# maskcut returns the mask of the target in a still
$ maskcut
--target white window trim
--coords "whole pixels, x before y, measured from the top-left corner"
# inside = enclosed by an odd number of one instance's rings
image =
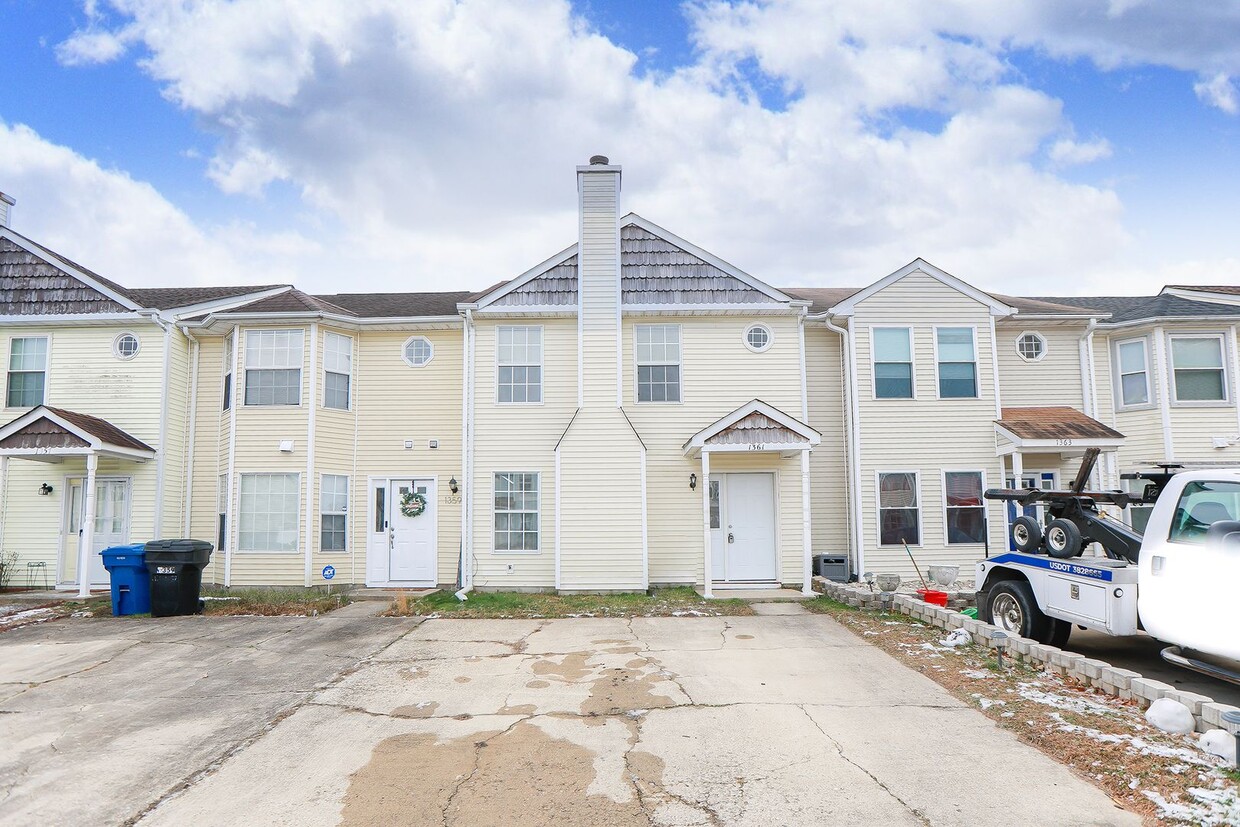
[[[1154,394],[1154,387],[1151,374],[1150,349],[1149,335],[1143,335],[1117,340],[1113,343],[1112,358],[1114,367],[1113,374],[1114,399],[1117,411],[1135,411],[1155,408],[1157,404]],[[1123,384],[1122,380],[1124,375],[1120,355],[1120,348],[1124,345],[1140,341],[1142,345],[1147,402],[1141,403],[1125,404],[1123,396]]]
[[[870,386],[872,401],[887,402],[897,402],[918,401],[918,391],[915,334],[914,326],[907,324],[884,324],[882,325],[872,325],[868,328],[869,332]],[[874,331],[887,329],[904,330],[908,333],[910,360],[912,393],[911,397],[877,397],[877,384],[876,367],[877,363]]]
[[[335,331],[324,331],[321,360],[322,388],[320,407],[325,410],[330,410],[344,412],[352,412],[354,408],[354,366],[357,355],[356,341],[353,336]],[[326,344],[330,335],[338,336],[349,340],[350,346],[349,352],[350,356],[348,378],[348,397],[345,409],[326,405],[327,373],[340,373],[336,371],[328,371],[326,365],[327,349]]]
[[[261,470],[259,471],[238,471],[236,482],[236,526],[228,526],[230,538],[235,537],[235,547],[232,553],[246,555],[273,555],[281,557],[300,555],[304,551],[301,547],[302,529],[301,518],[303,514],[305,502],[302,493],[302,473],[294,471],[275,471]],[[246,476],[258,476],[261,475],[292,475],[297,477],[297,525],[294,531],[297,544],[293,550],[287,551],[261,550],[243,550],[241,546],[242,498],[242,479]]]
[[[763,353],[769,351],[775,342],[775,335],[773,330],[769,325],[759,322],[748,324],[743,333],[742,341],[747,349],[754,353]],[[767,333],[767,342],[765,346],[761,348],[754,347],[749,341],[749,332],[756,328],[761,328]],[[682,361],[683,363],[683,349],[681,350]]]
[[[352,487],[352,479],[349,473],[325,471],[319,474],[318,499],[318,547],[319,554],[346,554],[352,550],[352,539],[350,535],[351,524],[349,516],[349,510],[353,494]],[[345,497],[345,510],[341,512],[334,511],[328,512],[324,510],[323,497],[324,488],[323,481],[326,476],[333,476],[342,477],[346,480]],[[324,549],[322,541],[323,516],[345,516],[345,545],[343,549]]]
[[[632,341],[633,351],[633,378],[634,404],[659,406],[674,405],[683,405],[685,401],[684,336],[683,325],[678,323],[648,322],[633,325]],[[679,368],[678,377],[679,399],[675,400],[653,401],[640,401],[640,373],[639,368],[644,365],[637,360],[637,330],[642,327],[673,327],[677,329],[679,358],[676,364]],[[651,362],[643,366],[669,365],[669,362]]]
[[[223,337],[222,364],[223,372],[220,385],[220,411],[228,411],[237,404],[236,371],[237,356],[233,347],[233,332],[231,331]],[[225,406],[225,384],[229,385],[228,404]]]
[[[1231,354],[1224,334],[1212,332],[1167,333],[1167,356],[1171,403],[1179,407],[1229,407],[1232,403],[1231,382],[1227,366]],[[1178,389],[1175,379],[1174,341],[1178,339],[1213,339],[1218,341],[1220,346],[1220,368],[1222,375],[1224,397],[1220,400],[1179,400]]]
[[[305,393],[306,332],[304,328],[252,328],[248,330],[243,330],[238,342],[240,352],[240,373],[245,381],[237,384],[235,375],[232,403],[235,407],[238,403],[238,389],[241,393],[240,404],[241,408],[261,408],[274,409],[302,407]],[[280,331],[300,332],[302,336],[302,363],[298,367],[299,378],[297,402],[293,404],[251,404],[246,401],[249,369],[248,362],[248,335],[252,332],[282,332]],[[292,370],[292,368],[269,368],[275,370]],[[255,368],[255,370],[266,370],[266,368]]]
[[[979,365],[979,353],[978,330],[977,325],[937,325],[933,327],[932,342],[934,357],[935,385],[934,384],[935,398],[944,401],[960,401],[977,400],[982,398],[982,392]],[[968,329],[972,331],[973,356],[975,391],[975,395],[971,397],[945,397],[941,396],[940,361],[938,347],[938,332],[942,329]]]
[[[423,335],[412,335],[401,346],[401,357],[405,364],[413,368],[421,368],[427,366],[434,360],[436,349],[433,342],[427,337]],[[424,362],[420,363],[416,363],[409,359],[407,353],[408,346],[416,340],[421,340],[425,342],[430,350],[430,354]],[[498,332],[497,334],[497,349],[498,347]]]
[[[875,513],[875,543],[878,548],[902,548],[902,544],[891,545],[882,543],[882,522],[881,518],[883,509],[881,505],[881,476],[892,474],[913,474],[917,506],[918,533],[919,537],[917,544],[908,544],[910,548],[919,548],[925,545],[925,530],[923,501],[920,470],[910,469],[883,469],[875,471],[874,481],[875,485],[874,491],[876,508]]]
[[[8,407],[8,376],[10,372],[12,345],[13,339],[42,338],[46,339],[44,375],[44,387],[43,398],[40,404],[49,404],[52,357],[53,336],[50,332],[45,334],[27,335],[16,334],[9,337],[5,351],[4,393],[5,403],[4,409],[11,411],[24,411],[30,409],[24,406]]]
[[[1039,332],[1030,330],[1020,333],[1015,339],[1013,344],[1016,353],[1021,360],[1030,363],[1034,363],[1042,361],[1047,355],[1049,347],[1046,337]],[[1042,349],[1040,355],[1034,358],[1030,358],[1021,353],[1020,344],[1023,339],[1030,336],[1035,337],[1041,342]]]
[[[496,405],[504,407],[522,407],[541,406],[545,404],[547,387],[545,363],[546,355],[546,339],[544,325],[538,325],[514,324],[516,325],[499,325],[495,327],[493,360],[494,366],[494,400]],[[528,367],[533,365],[501,365],[499,360],[500,332],[502,328],[526,328],[539,330],[540,345],[539,349],[540,357],[538,365],[540,372],[540,399],[536,402],[500,401],[499,396],[500,380],[500,367],[524,366]]]
[[[960,506],[956,508],[981,508],[984,516],[984,528],[985,534],[983,540],[979,542],[965,542],[954,543],[949,540],[947,515],[949,510],[946,477],[949,473],[956,474],[962,474],[967,473],[980,475],[981,483],[981,490],[983,495],[987,489],[987,479],[985,470],[976,468],[942,468],[940,472],[942,511],[943,543],[944,547],[982,547],[986,545],[990,529],[990,516],[988,502],[983,496],[981,506]]]
[[[528,556],[541,554],[544,546],[543,542],[546,530],[546,523],[544,519],[544,500],[542,486],[542,472],[535,470],[504,470],[491,472],[491,481],[490,508],[492,518],[490,523],[491,545],[492,554],[504,556]],[[513,550],[509,549],[503,550],[496,548],[495,538],[494,517],[496,513],[495,504],[495,476],[506,474],[531,474],[535,476],[538,499],[538,549],[529,549]],[[505,511],[504,513],[528,513],[522,512]]]
[[[113,354],[118,360],[125,361],[132,361],[142,350],[141,339],[137,334],[132,331],[127,330],[119,333],[113,338],[112,349]],[[123,355],[120,351],[119,346],[121,339],[127,336],[133,337],[138,346],[132,355]]]

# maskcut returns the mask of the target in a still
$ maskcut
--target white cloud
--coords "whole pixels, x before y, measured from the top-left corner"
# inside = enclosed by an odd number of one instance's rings
[[[1084,164],[1110,157],[1112,153],[1112,148],[1109,142],[1103,138],[1085,142],[1079,142],[1070,138],[1062,138],[1053,142],[1048,151],[1048,155],[1051,161],[1057,166],[1064,166]]]
[[[1201,100],[1231,115],[1235,115],[1240,109],[1240,101],[1238,101],[1236,88],[1230,77],[1223,73],[1219,73],[1211,77],[1194,84],[1194,91]]]

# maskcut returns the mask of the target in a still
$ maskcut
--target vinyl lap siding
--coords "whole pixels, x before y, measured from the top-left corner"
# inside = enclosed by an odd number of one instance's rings
[[[1004,407],[1069,406],[1084,411],[1083,388],[1081,378],[1079,340],[1085,329],[1085,324],[1066,326],[1039,326],[1037,322],[1021,322],[1019,315],[1014,319],[997,325],[997,353],[999,360],[1001,397]],[[1016,341],[1026,332],[1038,333],[1046,340],[1045,356],[1037,361],[1026,361],[1017,354]]]
[[[846,448],[847,424],[843,388],[841,336],[821,326],[808,326],[805,333],[806,357],[806,379],[809,408],[809,424],[822,434],[822,442],[811,454],[812,545],[815,554],[847,554],[849,547],[848,485]]]

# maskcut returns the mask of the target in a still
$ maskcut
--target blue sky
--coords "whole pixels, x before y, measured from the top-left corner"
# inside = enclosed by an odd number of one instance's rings
[[[0,189],[18,198],[14,226],[122,283],[151,284],[287,280],[320,292],[337,288],[343,265],[357,289],[480,287],[517,273],[574,240],[574,165],[604,151],[626,169],[625,206],[776,284],[860,285],[920,255],[975,284],[1013,294],[1151,292],[1166,282],[1240,282],[1235,181],[1240,180],[1240,128],[1235,77],[1240,71],[1240,4],[1127,0],[1014,2],[1002,13],[983,0],[939,4],[838,2],[666,2],[430,0],[415,7],[390,0],[166,4],[157,0],[0,0],[0,48],[14,81],[0,85]],[[347,266],[326,253],[348,249]]]

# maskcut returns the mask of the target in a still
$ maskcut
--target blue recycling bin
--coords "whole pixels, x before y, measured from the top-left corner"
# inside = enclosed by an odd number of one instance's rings
[[[150,577],[145,564],[145,544],[139,543],[130,545],[109,547],[100,552],[104,566],[110,574],[112,609],[113,616],[120,616],[151,613]]]

